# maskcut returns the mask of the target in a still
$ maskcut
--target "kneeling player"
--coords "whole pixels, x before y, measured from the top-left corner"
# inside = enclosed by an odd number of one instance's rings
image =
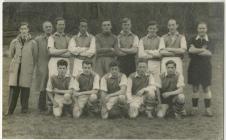
[[[102,103],[101,112],[101,116],[103,119],[107,119],[109,115],[109,111],[113,108],[114,105],[118,103],[126,103],[126,99],[125,95],[127,83],[127,79],[126,75],[120,72],[119,69],[119,65],[117,62],[113,61],[114,62],[111,62],[109,66],[110,68],[110,72],[103,76],[103,77],[101,80],[101,97]]]
[[[128,79],[127,90],[127,97],[129,105],[129,111],[128,113],[130,118],[136,118],[138,115],[142,105],[144,105],[146,114],[147,114],[148,118],[153,118],[152,113],[154,109],[154,107],[156,103],[156,97],[155,95],[156,87],[154,79],[151,73],[147,71],[147,61],[143,60],[139,60],[137,66],[137,68],[136,72],[131,74]]]
[[[93,106],[93,104],[97,99],[97,95],[99,88],[99,76],[95,73],[93,72],[92,67],[92,62],[87,60],[84,60],[82,63],[82,67],[83,71],[81,74],[77,75],[75,79],[77,82],[77,92],[76,90],[73,94],[73,98],[75,102],[73,110],[73,117],[78,118],[79,118],[83,111],[83,109],[88,102],[89,106]]]
[[[181,116],[186,114],[184,107],[185,101],[185,97],[183,93],[184,82],[184,78],[183,77],[180,73],[176,72],[176,64],[174,61],[170,60],[166,62],[166,69],[167,71],[161,74],[160,77],[160,84],[159,82],[160,91],[161,103],[158,110],[157,115],[160,118],[164,118],[167,113],[168,109],[171,108],[176,118],[180,118]]]
[[[61,116],[63,111],[63,107],[68,105],[70,108],[70,105],[72,102],[71,96],[73,87],[75,84],[72,82],[70,77],[66,76],[67,68],[68,64],[67,61],[63,60],[59,60],[58,62],[57,60],[57,67],[58,75],[55,75],[51,76],[49,80],[47,85],[47,89],[48,95],[53,104],[53,113],[55,117],[59,117]]]

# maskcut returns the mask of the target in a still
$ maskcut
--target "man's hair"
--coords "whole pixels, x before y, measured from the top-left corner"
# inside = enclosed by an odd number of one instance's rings
[[[19,26],[19,28],[22,26],[27,26],[28,29],[29,27],[29,23],[27,22],[21,22]]]
[[[121,24],[129,22],[131,23],[131,19],[127,17],[123,18],[122,17]]]
[[[44,26],[46,23],[50,23],[52,26],[52,23],[51,22],[47,20],[48,21],[44,21],[42,25],[44,28]]]
[[[82,63],[83,66],[84,64],[93,66],[93,62],[90,60],[84,60]]]
[[[165,65],[168,66],[169,64],[173,64],[176,68],[176,63],[172,60],[168,60],[170,61],[167,61]]]
[[[107,18],[105,18],[101,20],[101,24],[103,24],[103,22],[108,21],[111,23],[111,19]]]
[[[155,25],[158,27],[158,25],[157,21],[152,21],[154,20],[150,21],[149,21],[147,25],[147,27]]]
[[[199,23],[198,21],[197,27],[201,24],[207,25],[206,26],[208,29],[208,26],[206,22],[204,21],[200,21]]]
[[[79,21],[79,23],[83,22],[88,23],[87,19],[83,18],[82,17]]]
[[[177,23],[175,24],[178,24],[176,19],[175,18],[171,18],[167,21],[170,22],[168,21],[173,20]]]
[[[117,67],[115,66],[119,67],[119,62],[117,61],[112,61],[109,65],[110,69],[112,67]]]
[[[147,60],[145,59],[139,58],[137,62],[137,66],[139,63],[146,63],[147,65]]]
[[[62,66],[66,66],[67,67],[68,66],[68,62],[62,59],[60,60],[58,60],[57,63],[57,67]]]
[[[62,17],[57,17],[55,20],[56,25],[58,23],[56,22],[63,20],[65,23],[65,19]]]

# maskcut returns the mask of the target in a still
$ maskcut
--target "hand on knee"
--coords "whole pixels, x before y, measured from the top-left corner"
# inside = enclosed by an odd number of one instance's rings
[[[95,94],[91,94],[89,98],[90,102],[95,102],[97,99],[97,95]]]
[[[177,97],[177,102],[181,104],[184,104],[185,102],[185,98],[184,94],[179,94]]]
[[[119,102],[122,103],[126,103],[126,99],[125,95],[119,95]]]

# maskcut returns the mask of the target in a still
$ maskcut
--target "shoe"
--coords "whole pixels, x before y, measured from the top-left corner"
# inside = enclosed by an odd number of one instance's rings
[[[21,112],[23,114],[27,114],[28,112],[28,110],[26,109],[22,109]]]
[[[198,107],[193,107],[191,112],[191,116],[193,116],[197,115],[198,111]]]
[[[209,117],[213,117],[213,114],[210,108],[206,108],[205,116]]]
[[[149,119],[153,119],[154,118],[151,112],[147,111],[149,112],[146,112],[147,116]]]
[[[181,114],[175,113],[174,112],[175,119],[179,120],[183,118],[182,117]]]

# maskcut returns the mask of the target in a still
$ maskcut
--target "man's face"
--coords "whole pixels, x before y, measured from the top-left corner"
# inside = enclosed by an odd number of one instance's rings
[[[156,34],[158,30],[157,25],[152,25],[148,26],[148,27],[147,31],[148,29],[148,34],[153,35],[155,35]]]
[[[43,31],[47,34],[51,34],[53,30],[52,25],[50,22],[45,22],[43,25]]]
[[[61,76],[65,76],[67,71],[67,67],[64,65],[60,65],[57,67],[58,75]]]
[[[87,75],[91,73],[92,72],[92,68],[91,64],[83,64],[82,69],[83,67],[83,73]]]
[[[140,62],[142,63],[138,63],[137,69],[137,73],[140,75],[144,75],[146,73],[147,69],[147,64],[144,62]]]
[[[168,22],[168,26],[169,32],[175,33],[177,30],[178,26],[175,20],[169,20]]]
[[[64,32],[65,28],[65,21],[63,20],[58,20],[56,26],[57,32],[62,33]]]
[[[22,25],[20,28],[20,32],[23,37],[27,35],[29,31],[29,29],[27,25]]]
[[[131,23],[132,22],[128,21],[124,23],[122,23],[122,30],[126,32],[129,32],[131,29]]]
[[[175,74],[176,68],[174,64],[169,64],[166,66],[167,70],[167,74],[171,75],[169,74]]]
[[[85,22],[80,22],[79,30],[81,34],[82,32],[83,34],[87,32],[88,28],[88,24]]]
[[[197,30],[199,35],[201,36],[205,36],[207,32],[207,28],[206,24],[199,24]]]
[[[102,24],[102,31],[105,33],[110,33],[112,28],[111,22],[109,21],[103,21]]]
[[[110,72],[114,78],[115,77],[118,75],[119,71],[119,67],[118,66],[114,66],[110,68]]]

